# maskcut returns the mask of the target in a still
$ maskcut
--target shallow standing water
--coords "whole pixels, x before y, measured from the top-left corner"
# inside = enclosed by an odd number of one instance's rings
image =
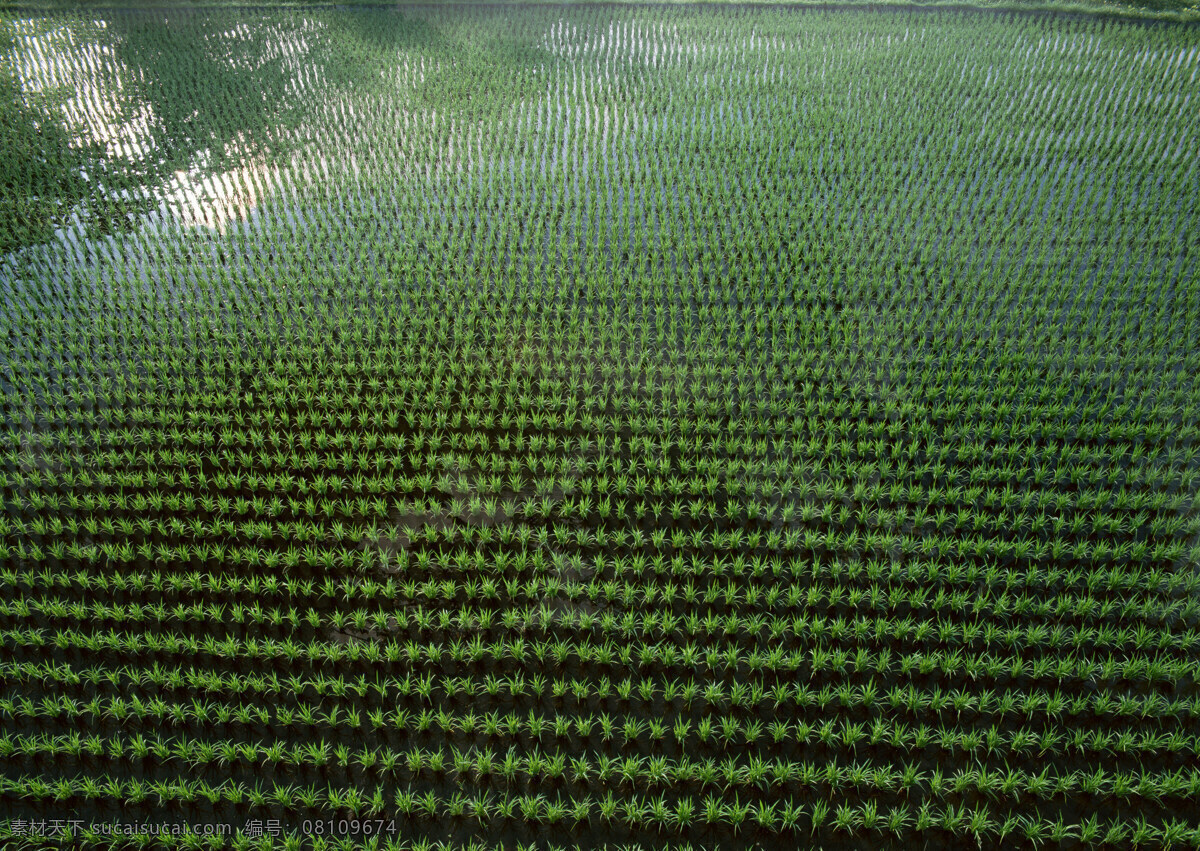
[[[363,815],[390,841],[517,846],[573,833],[597,846],[758,847],[1033,841],[1179,843],[1196,832],[1196,574],[1197,270],[1197,29],[1010,14],[680,7],[207,9],[2,17],[7,161],[26,191],[6,196],[1,292],[0,635],[4,641],[0,797],[17,817],[273,826],[312,845],[317,830],[366,839]],[[53,162],[28,160],[30,138],[52,141]]]

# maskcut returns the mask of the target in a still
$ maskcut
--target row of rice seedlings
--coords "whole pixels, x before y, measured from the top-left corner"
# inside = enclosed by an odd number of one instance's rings
[[[1156,801],[1163,796],[1185,798],[1196,793],[1196,772],[1158,773],[1112,765],[1051,777],[1049,767],[1036,775],[1006,766],[1005,760],[1030,754],[1079,755],[1095,760],[1125,759],[1133,767],[1139,754],[1158,747],[1178,753],[1195,746],[1194,738],[1179,732],[1124,734],[1115,747],[1093,750],[1080,740],[1102,738],[1083,730],[1068,744],[1053,729],[1019,728],[1009,736],[996,727],[967,730],[921,725],[802,723],[804,744],[819,743],[816,761],[794,758],[815,749],[799,750],[776,722],[739,724],[735,718],[640,722],[636,718],[536,716],[493,712],[478,719],[487,737],[474,747],[450,745],[449,750],[353,748],[341,737],[288,746],[289,739],[239,741],[186,737],[115,739],[40,736],[1,740],[4,759],[31,759],[37,764],[67,760],[141,762],[147,770],[175,761],[191,768],[214,766],[234,771],[276,765],[357,767],[369,776],[415,782],[457,776],[458,780],[587,784],[593,781],[685,789],[743,786],[771,792],[811,788],[834,792],[870,787],[886,792],[943,797],[971,792],[999,795],[1069,796],[1077,792]],[[245,706],[217,712],[195,700],[189,725],[221,724],[232,730],[259,722],[264,711]],[[424,710],[418,718],[398,720],[399,740],[421,741],[420,734],[439,728],[448,735],[457,729],[451,720]],[[787,752],[771,761],[752,755],[705,756],[702,752],[747,745],[762,739]],[[686,757],[637,750],[641,733],[698,752]],[[941,760],[973,759],[977,764],[946,777],[940,768],[929,770],[929,749]],[[296,726],[326,726],[310,707],[299,709]],[[121,711],[106,714],[125,724],[142,716]],[[887,748],[893,763],[865,756]],[[917,761],[896,769],[894,761],[912,755]],[[562,745],[592,745],[578,750],[554,749],[556,741]],[[354,727],[355,712],[340,722]]]
[[[585,582],[553,575],[541,578],[498,573],[459,582],[452,578],[397,581],[391,578],[378,588],[390,590],[395,603],[448,607],[458,627],[486,629],[498,616],[487,601],[504,602],[516,608],[508,617],[515,622],[536,623],[537,602],[544,594],[572,601],[649,607],[651,611],[637,622],[648,634],[695,633],[709,630],[714,618],[725,618],[736,610],[758,612],[758,625],[772,624],[772,632],[791,634],[798,628],[816,632],[825,620],[819,615],[794,621],[799,607],[825,606],[838,617],[893,616],[921,610],[930,616],[979,614],[1072,617],[1080,622],[1055,635],[1087,643],[1089,634],[1077,627],[1119,618],[1153,617],[1156,606],[1163,621],[1189,617],[1195,609],[1186,596],[1195,578],[1166,569],[1133,569],[1116,566],[1084,576],[1080,569],[1049,571],[977,567],[957,572],[933,562],[912,563],[902,576],[897,569],[872,568],[876,583],[808,583],[802,578],[811,572],[791,561],[788,573],[796,584],[761,586],[731,577],[723,581],[703,572],[720,561],[694,561],[690,566],[680,560],[654,556],[649,563],[680,581],[649,584],[633,578],[593,578]],[[193,561],[211,555],[225,556],[232,565],[287,564],[297,557],[350,568],[359,563],[351,553],[311,547],[290,547],[292,557],[274,559],[227,547],[200,550]],[[152,579],[77,581],[78,573],[70,581],[52,580],[54,586],[77,585],[92,588],[165,588],[188,592],[196,581],[174,573]],[[49,550],[62,557],[105,556],[111,564],[133,563],[139,552],[131,545],[51,545]],[[545,558],[496,554],[512,570],[547,570]],[[387,606],[345,612],[340,617],[375,621],[391,613]],[[484,551],[454,558],[447,569],[465,569],[475,561],[493,561]],[[985,636],[991,645],[1006,634],[1001,627],[976,627],[967,640]],[[205,603],[186,603],[170,619],[199,619]],[[1007,584],[977,597],[975,586],[982,578],[996,584],[1007,578]],[[400,624],[425,628],[428,617],[402,614]],[[138,608],[118,617],[141,620],[161,610]],[[906,588],[893,582],[941,582],[942,588]],[[142,545],[144,560],[158,559],[165,548]],[[36,547],[21,544],[9,551],[16,556],[37,555]],[[278,608],[268,607],[255,621],[279,620]],[[918,637],[940,627],[929,623],[926,633],[906,625],[903,630]],[[554,570],[575,570],[583,561],[567,560]],[[1117,599],[1111,595],[1131,586],[1133,596]],[[322,597],[306,582],[310,595],[310,607]],[[33,588],[43,571],[25,573]],[[1126,625],[1113,634],[1119,642],[1128,633]],[[588,571],[603,569],[604,563],[588,562]],[[582,626],[610,622],[594,616]],[[411,567],[419,570],[426,559],[417,557]],[[56,605],[44,598],[33,606]]]
[[[1195,830],[1177,818],[1158,828],[1142,818],[1132,822],[1092,818],[1079,824],[1010,812],[1001,820],[982,808],[899,805],[883,809],[873,802],[836,805],[821,800],[809,805],[787,801],[753,804],[713,795],[682,798],[670,805],[661,797],[631,795],[617,798],[611,791],[597,799],[541,794],[476,796],[460,793],[445,797],[430,793],[398,792],[393,805],[400,819],[499,821],[522,821],[543,824],[590,825],[596,821],[669,831],[686,830],[696,824],[742,829],[753,827],[773,833],[813,833],[826,827],[836,834],[867,836],[945,831],[963,838],[1062,842],[1075,839],[1091,844],[1124,844],[1134,847],[1193,842]],[[261,806],[274,803],[286,808],[323,809],[356,817],[372,817],[384,812],[389,803],[378,793],[365,793],[355,788],[247,785],[228,782],[215,787],[202,780],[148,781],[82,776],[48,783],[35,777],[0,780],[5,792],[23,783],[25,797],[66,800],[109,798],[133,804],[154,798],[162,802],[226,801]]]
[[[0,673],[6,682],[29,684],[39,682],[54,683],[65,696],[85,688],[89,694],[112,693],[127,695],[151,691],[203,695],[266,695],[288,700],[326,696],[365,699],[378,706],[370,711],[371,723],[382,727],[380,708],[415,694],[425,705],[411,711],[419,728],[428,724],[429,707],[445,699],[528,695],[559,707],[570,700],[578,704],[595,698],[628,709],[635,702],[660,702],[669,710],[689,712],[694,706],[734,712],[818,709],[824,711],[832,705],[851,710],[859,707],[919,718],[953,711],[955,718],[983,716],[1061,719],[1063,714],[1167,719],[1195,715],[1196,699],[1156,694],[1118,694],[1111,689],[1113,664],[1099,677],[1095,694],[1071,695],[1060,688],[945,688],[916,683],[884,685],[878,668],[865,665],[856,653],[853,673],[868,673],[857,684],[847,681],[839,684],[783,683],[755,679],[752,675],[726,689],[725,683],[704,683],[686,675],[615,679],[556,676],[497,673],[483,680],[432,673],[404,678],[328,675],[319,672],[282,676],[276,672],[241,675],[234,673],[167,666],[109,668],[14,662]],[[437,723],[447,732],[465,732],[482,717],[467,712],[460,723],[458,715],[440,710]],[[463,652],[463,659],[483,659],[485,642],[477,636],[464,651],[462,643],[451,643],[451,653]],[[786,735],[791,723],[777,718],[768,723],[772,737]],[[549,659],[561,658],[561,641],[545,654]],[[409,719],[409,709],[394,717]]]
[[[1061,566],[1017,568],[947,564],[918,559],[904,564],[892,559],[820,559],[756,555],[666,556],[634,553],[628,556],[596,557],[593,568],[612,572],[603,582],[638,579],[643,589],[647,573],[678,578],[683,582],[660,590],[634,592],[632,597],[696,603],[715,586],[722,595],[721,576],[743,583],[755,578],[768,587],[746,593],[770,593],[753,599],[769,601],[773,607],[802,605],[808,585],[776,587],[778,583],[817,583],[813,603],[826,599],[841,604],[825,583],[851,580],[847,587],[857,590],[852,609],[865,602],[879,609],[885,581],[887,606],[893,608],[911,592],[894,584],[935,585],[936,609],[963,608],[962,590],[978,592],[979,579],[1021,595],[1020,605],[1035,607],[1022,613],[1045,614],[1051,611],[1032,593],[1053,590],[1064,597],[1050,608],[1068,605],[1081,586],[1093,594],[1120,594],[1119,610],[1149,604],[1136,596],[1147,591],[1173,597],[1187,596],[1194,580],[1187,574],[1163,569],[1114,566],[1089,571]],[[444,578],[401,581],[394,576],[326,578],[318,585],[314,579],[221,573],[193,569],[167,572],[130,570],[115,574],[98,574],[44,566],[0,573],[12,587],[114,591],[118,592],[192,594],[208,597],[225,594],[243,595],[262,602],[275,598],[298,603],[336,596],[348,604],[393,599],[397,596],[453,599],[461,597]],[[490,597],[500,582],[514,595],[524,587],[539,588],[535,575],[561,569],[563,562],[541,555],[500,551],[489,555],[479,551],[468,555],[471,562],[483,561],[480,571],[495,563],[491,576],[465,579],[462,587]],[[563,579],[560,587],[573,596],[626,593],[625,589]],[[1022,626],[977,624],[988,635],[1021,635]],[[825,615],[819,612],[792,612],[797,624],[822,623]],[[697,630],[693,622],[676,619],[669,628],[648,631]],[[506,570],[516,573],[534,572],[535,578],[524,577],[515,587],[508,584],[516,576],[503,577]],[[1113,601],[1102,598],[1093,601],[1108,614],[1114,612]],[[461,617],[478,618],[487,610],[464,608]],[[921,603],[929,603],[929,588],[915,590]],[[1092,604],[1085,598],[1078,603],[1084,613]],[[986,595],[974,603],[982,608],[990,601]],[[864,579],[881,587],[861,588]],[[772,623],[784,613],[771,612]],[[550,542],[539,533],[537,543]],[[925,635],[932,626],[916,634]]]
[[[813,785],[828,790],[872,785],[881,791],[928,792],[940,798],[973,790],[991,795],[1034,795],[1109,794],[1120,798],[1194,795],[1199,778],[1193,768],[1163,774],[1099,766],[1095,770],[1054,773],[1048,765],[1037,774],[1014,768],[977,766],[946,772],[920,760],[895,767],[860,757],[854,746],[860,741],[871,747],[902,736],[904,749],[919,750],[935,740],[946,750],[976,732],[901,728],[898,736],[887,731],[865,735],[854,725],[838,729],[832,721],[819,725],[824,744],[840,743],[853,759],[845,764],[836,757],[819,761],[734,757],[611,755],[600,752],[541,751],[536,746],[521,752],[488,746],[427,750],[419,747],[396,751],[321,739],[299,746],[282,739],[264,742],[134,735],[126,738],[82,737],[77,733],[60,736],[3,736],[0,747],[5,757],[53,758],[137,760],[163,765],[173,760],[194,768],[213,765],[243,768],[270,764],[355,766],[376,775],[439,778],[454,776],[479,782],[493,777],[512,784],[523,778],[588,785],[594,777],[607,784],[618,782],[658,787],[734,785],[782,789]],[[564,739],[560,726],[585,725],[604,728],[604,741],[634,741],[628,726],[642,723],[630,718],[620,726],[606,716],[597,719],[554,719],[555,732]],[[707,736],[733,743],[736,736],[729,718],[719,722],[707,718],[697,723]],[[670,728],[652,720],[649,725],[663,728],[660,737],[672,736],[683,745],[690,722],[681,718]],[[510,713],[497,719],[499,728],[532,722]],[[768,732],[775,744],[786,741],[773,721]],[[1053,734],[1022,731],[1024,739],[1054,739]],[[982,731],[985,737],[996,736],[996,731]],[[910,734],[919,740],[908,748]],[[434,728],[431,718],[423,730]]]
[[[943,712],[996,714],[998,718],[1019,714],[1045,721],[1062,720],[1062,715],[1096,715],[1113,729],[1089,732],[1084,738],[1101,744],[1123,738],[1121,719],[1155,718],[1161,720],[1193,714],[1193,701],[1126,693],[1130,683],[1113,682],[1118,672],[1128,681],[1168,682],[1186,675],[1186,664],[1162,659],[1130,663],[1113,657],[1095,662],[1041,658],[1028,665],[1017,661],[995,660],[991,678],[1006,675],[1010,688],[982,688],[973,702],[967,694],[934,688],[927,697],[913,696],[913,689],[931,688],[927,680],[916,675],[954,673],[961,670],[961,654],[909,654],[900,673],[917,681],[898,685],[894,676],[881,679],[890,686],[883,690],[878,675],[888,675],[887,659],[874,658],[862,649],[855,653],[817,648],[812,654],[853,659],[853,665],[835,683],[780,687],[771,680],[750,678],[733,685],[684,678],[638,679],[601,676],[595,680],[555,677],[547,688],[545,675],[528,678],[522,672],[485,675],[481,683],[455,676],[411,675],[390,683],[372,683],[371,690],[388,695],[397,703],[412,702],[414,707],[430,707],[439,701],[462,708],[462,701],[530,697],[532,705],[594,705],[594,701],[606,702],[618,713],[630,713],[657,703],[686,714],[695,705],[708,711],[731,711],[739,717],[759,718],[783,706],[794,712],[828,708],[918,715],[924,712]],[[140,717],[151,711],[142,699],[127,703],[119,697],[97,698],[81,709],[73,700],[43,702],[8,700],[4,706],[25,718],[86,712],[99,718],[133,713]],[[1093,678],[1105,679],[1104,687],[1086,699],[1028,687],[1023,691],[1013,683],[1025,675],[1058,688],[1072,688]],[[207,640],[191,650],[225,658],[234,657],[235,642]],[[153,639],[113,647],[130,651],[169,648],[173,642]],[[177,703],[169,712],[181,723],[193,718],[185,703]],[[528,651],[518,644],[498,656],[522,661]],[[718,672],[729,670],[733,660],[722,654],[710,661]],[[1135,736],[1148,751],[1158,739],[1152,734]],[[792,670],[802,678],[807,672],[802,660],[793,660]],[[415,710],[399,709],[388,718],[404,720]],[[427,646],[412,645],[416,660],[427,652]],[[366,683],[341,696],[365,695]],[[332,695],[348,689],[331,681]],[[322,694],[319,677],[312,685],[313,694]],[[23,636],[6,634],[18,646]],[[225,715],[233,709],[217,707],[214,711]]]
[[[446,819],[670,835],[878,837],[1171,845],[1194,840],[1195,828],[1173,814],[1196,798],[1193,735],[1196,559],[1194,330],[1200,282],[1186,247],[1196,215],[1188,93],[1198,66],[1191,32],[1039,18],[690,10],[580,10],[367,14],[375,40],[320,12],[280,20],[295,57],[281,59],[279,131],[223,151],[247,162],[164,198],[154,227],[30,248],[4,262],[0,546],[0,635],[15,659],[0,674],[17,692],[0,709],[19,731],[0,739],[7,799],[43,812],[50,803],[267,809],[400,816],[410,837]],[[169,38],[138,18],[136,37],[169,46],[204,33],[236,70],[264,47],[233,12],[228,29],[177,20]],[[262,118],[204,102],[202,126],[217,141]],[[354,785],[280,782],[281,768],[359,773]],[[90,47],[81,53],[119,78],[134,66]],[[114,778],[112,767],[138,764],[175,779]],[[246,77],[230,73],[213,103],[250,91]],[[22,62],[24,84],[70,63]],[[525,794],[528,782],[573,784],[568,793]],[[133,87],[128,114],[159,101]],[[1049,756],[1066,764],[1037,773],[1023,763]],[[1117,819],[1102,810],[1103,794],[1128,805]],[[65,732],[86,723],[106,731],[84,739]],[[77,760],[85,773],[37,767]]]

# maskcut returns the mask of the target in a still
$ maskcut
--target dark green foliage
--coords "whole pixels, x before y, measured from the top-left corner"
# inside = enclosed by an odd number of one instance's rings
[[[29,841],[30,820],[83,819],[58,845],[130,847],[87,824],[222,822],[237,838],[147,837],[143,847],[538,848],[1188,847],[1200,840],[1200,512],[1200,270],[1196,29],[1016,15],[583,6],[579,8],[127,13],[2,19],[12,31],[9,163],[64,203],[20,216],[0,271],[0,805],[0,844]],[[54,184],[69,163],[105,180]],[[82,227],[54,238],[72,202]],[[52,164],[30,153],[49,137]]]

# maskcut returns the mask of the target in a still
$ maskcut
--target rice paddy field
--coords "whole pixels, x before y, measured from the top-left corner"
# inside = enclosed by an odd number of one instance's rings
[[[973,10],[587,5],[113,10],[0,15],[0,842],[6,847],[518,849],[1179,848],[1200,846],[1200,345],[1200,28],[1179,23]]]

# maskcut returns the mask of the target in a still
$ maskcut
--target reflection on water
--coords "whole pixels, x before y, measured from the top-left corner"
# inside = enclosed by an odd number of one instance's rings
[[[235,12],[221,17],[229,26],[213,31],[207,16],[194,12],[114,14],[101,21],[62,16],[0,20],[0,70],[12,69],[6,80],[13,93],[4,102],[6,125],[26,127],[31,140],[11,147],[42,147],[48,173],[24,186],[25,201],[4,212],[22,227],[11,229],[0,250],[56,237],[69,241],[129,229],[166,216],[181,223],[222,229],[229,219],[243,218],[275,177],[302,110],[323,84],[323,71],[310,57],[312,39],[323,27],[298,15],[265,22]]]
[[[159,203],[151,215],[161,219],[172,219],[184,226],[204,226],[223,233],[230,222],[245,220],[250,210],[257,205],[267,189],[279,180],[279,170],[260,159],[249,161],[228,171],[213,173],[209,170],[207,151],[193,167],[186,171],[176,171],[174,178],[156,192]]]
[[[1069,185],[1088,186],[1104,163],[1078,154],[1129,149],[1175,174],[1196,139],[1185,109],[1198,66],[1195,48],[1151,53],[1094,35],[991,45],[992,61],[954,66],[954,74],[981,84],[953,103],[905,99],[935,85],[940,25],[911,30],[909,19],[870,18],[870,32],[852,28],[826,39],[820,29],[766,18],[734,37],[710,29],[699,12],[618,14],[601,10],[405,10],[358,9],[339,14],[182,10],[0,20],[0,68],[12,68],[4,123],[21,131],[0,137],[0,145],[57,152],[53,161],[20,165],[30,176],[20,205],[0,192],[1,213],[36,224],[0,243],[0,251],[55,239],[77,245],[119,230],[192,228],[226,234],[235,223],[277,215],[285,227],[301,227],[304,252],[318,239],[346,245],[340,229],[362,225],[411,240],[410,250],[425,258],[459,237],[469,244],[464,256],[505,265],[533,250],[538,264],[580,265],[593,251],[615,264],[663,251],[670,271],[687,270],[704,247],[715,244],[722,259],[758,251],[702,214],[712,206],[742,216],[753,192],[767,192],[778,175],[806,183],[802,225],[857,231],[889,251],[924,252],[933,264],[975,249],[968,216],[924,246],[913,244],[904,219],[888,232],[861,210],[890,209],[899,192],[963,193],[977,180],[999,189],[998,204],[1014,193],[1035,195],[1013,215],[1039,233],[1050,227],[1051,201],[1040,194],[1057,176],[1027,186],[1038,159],[1070,157]],[[848,196],[848,145],[864,116],[876,115],[875,96],[899,122],[904,163]],[[1064,75],[1087,72],[1094,102],[1144,114],[1137,139],[1114,135],[1099,109],[1054,123]],[[1105,216],[1122,207],[1140,213],[1148,194],[1123,181],[1078,208],[1068,195],[1067,215]],[[961,117],[945,175],[924,170],[947,111]],[[555,220],[541,226],[523,220],[512,235],[497,230],[495,211],[537,206],[548,198]],[[697,185],[678,160],[734,155],[740,165]],[[971,142],[997,134],[1012,151],[1002,160]],[[1012,111],[986,108],[1000,89],[1012,93]],[[1137,91],[1123,82],[1130,67],[1144,73]],[[1170,233],[1181,232],[1187,211],[1171,214]],[[779,234],[775,258],[796,235]],[[569,237],[552,254],[552,232]],[[263,249],[277,262],[278,245]]]
[[[27,127],[29,140],[11,146],[25,150],[41,146],[55,154],[4,215],[31,226],[12,229],[0,252],[53,239],[73,243],[147,225],[173,223],[222,231],[272,194],[282,180],[290,180],[289,191],[321,197],[329,185],[386,174],[391,180],[459,173],[481,157],[487,140],[478,116],[517,107],[525,117],[530,103],[545,96],[548,50],[523,43],[504,25],[478,39],[470,21],[434,24],[419,15],[371,12],[318,19],[292,13],[271,15],[179,9],[166,12],[116,12],[99,19],[68,15],[0,19],[0,66],[12,68],[5,124]]]

